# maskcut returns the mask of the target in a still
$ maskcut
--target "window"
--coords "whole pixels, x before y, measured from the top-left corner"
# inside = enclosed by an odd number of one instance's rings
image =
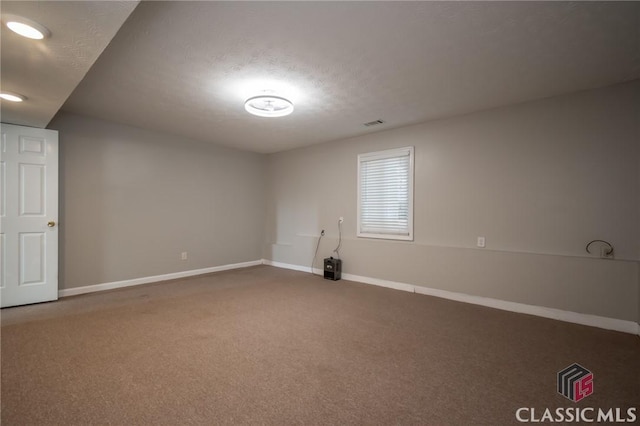
[[[414,147],[402,148],[358,155],[358,236],[362,237],[404,240],[413,240],[413,166]]]

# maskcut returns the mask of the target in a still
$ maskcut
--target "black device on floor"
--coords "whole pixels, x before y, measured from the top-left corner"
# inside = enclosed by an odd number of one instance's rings
[[[341,275],[342,263],[341,259],[335,259],[332,257],[324,259],[324,278],[332,280],[341,280]]]

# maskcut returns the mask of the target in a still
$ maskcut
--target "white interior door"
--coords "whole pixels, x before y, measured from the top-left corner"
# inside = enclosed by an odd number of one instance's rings
[[[56,300],[58,296],[58,131],[4,124],[0,125],[0,306],[5,307]]]

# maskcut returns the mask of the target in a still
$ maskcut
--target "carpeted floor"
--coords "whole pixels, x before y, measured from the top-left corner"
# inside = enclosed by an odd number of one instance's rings
[[[533,407],[539,417],[546,408],[567,407],[626,408],[640,406],[640,337],[345,281],[327,281],[318,276],[263,266],[62,299],[57,302],[1,310],[1,425],[51,425],[314,424],[487,424],[516,424],[515,411],[520,407]],[[576,404],[556,392],[556,372],[576,362],[594,373],[594,393]]]

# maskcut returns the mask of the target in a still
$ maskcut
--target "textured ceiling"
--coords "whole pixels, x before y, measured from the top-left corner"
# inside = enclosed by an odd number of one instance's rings
[[[64,110],[242,149],[267,153],[475,111],[640,78],[640,3],[628,2],[163,2],[141,2],[64,105]],[[257,118],[244,112],[244,100],[268,88],[292,99],[296,109],[292,115],[276,119]],[[363,123],[382,118],[385,124],[364,128]],[[100,16],[88,15],[83,19],[102,20]]]
[[[38,127],[45,127],[57,112],[136,6],[138,2],[65,2],[1,1],[0,10],[4,25],[6,15],[17,15],[37,22],[46,27],[51,33],[51,37],[41,41],[30,40],[17,35],[3,25],[1,30],[1,86],[3,90],[20,93],[28,98],[28,102],[16,103],[2,101],[0,115],[2,122]]]

